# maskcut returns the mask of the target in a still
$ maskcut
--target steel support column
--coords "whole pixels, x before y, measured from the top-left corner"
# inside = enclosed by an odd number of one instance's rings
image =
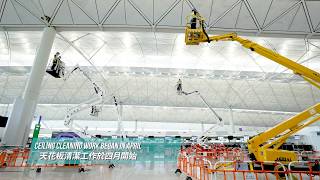
[[[121,102],[119,102],[119,104],[117,106],[118,122],[117,129],[117,135],[121,135],[122,137],[123,133],[122,119],[123,111],[123,107]]]
[[[230,115],[229,122],[231,129],[232,134],[236,133],[235,132],[234,120],[233,115],[233,111],[230,105],[230,111],[229,109]]]
[[[46,27],[43,32],[40,44],[38,48],[29,78],[22,97],[19,97],[15,100],[11,114],[10,114],[8,123],[5,130],[3,140],[1,143],[8,146],[24,146],[26,143],[30,132],[30,128],[36,107],[38,99],[40,92],[41,85],[45,72],[51,50],[55,38],[56,32],[53,27]]]
[[[201,134],[204,134],[204,124],[205,123],[201,122]]]
[[[137,133],[138,123],[137,119],[136,121],[135,119],[135,128],[134,132]]]

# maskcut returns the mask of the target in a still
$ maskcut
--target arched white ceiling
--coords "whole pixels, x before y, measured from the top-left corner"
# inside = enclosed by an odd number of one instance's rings
[[[52,54],[58,51],[62,53],[62,58],[69,68],[77,64],[83,66],[97,82],[103,86],[109,94],[115,94],[125,103],[124,120],[128,121],[187,122],[199,123],[203,121],[211,122],[211,114],[197,96],[185,97],[178,96],[175,91],[175,83],[179,77],[183,79],[184,87],[188,90],[199,90],[213,107],[226,119],[230,118],[230,106],[234,109],[235,124],[242,125],[271,126],[320,101],[319,91],[288,70],[275,63],[248,51],[234,42],[222,42],[192,46],[184,46],[184,35],[176,31],[182,31],[185,21],[185,17],[192,7],[196,7],[206,18],[210,29],[215,33],[235,31],[245,34],[249,38],[319,72],[320,68],[320,43],[318,39],[320,16],[320,2],[314,1],[276,0],[272,1],[244,0],[223,1],[213,0],[200,1],[186,0],[58,0],[0,0],[0,26],[4,30],[0,35],[0,104],[11,104],[23,91],[41,35],[41,30],[46,24],[39,18],[45,14],[52,17],[50,24],[57,28],[58,34],[55,40]],[[67,81],[55,79],[47,75],[43,83],[37,113],[51,120],[63,119],[67,108],[94,97],[91,85],[81,74],[76,74]],[[117,118],[111,100],[105,104],[102,115],[99,120],[113,121]],[[78,120],[94,119],[85,112],[77,116]],[[7,111],[6,106],[1,106],[2,115]]]
[[[40,29],[47,24],[57,27],[60,31],[71,30],[94,30],[151,31],[181,31],[185,24],[185,17],[195,7],[206,19],[208,28],[212,31],[221,31],[228,32],[232,31],[241,32],[245,34],[285,35],[298,35],[310,37],[318,37],[320,30],[320,18],[319,14],[320,2],[311,0],[266,0],[262,1],[258,0],[192,0],[22,0],[0,0],[0,26],[8,30],[23,29]],[[44,15],[48,16],[52,19],[47,23],[41,19]]]

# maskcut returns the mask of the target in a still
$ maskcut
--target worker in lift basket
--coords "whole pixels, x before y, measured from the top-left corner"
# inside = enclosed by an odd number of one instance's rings
[[[191,14],[190,17],[191,15],[190,24],[191,29],[196,29],[197,27],[197,20],[201,21],[199,20],[201,20],[201,16],[200,15],[197,11],[196,9],[193,9]]]
[[[57,66],[59,61],[62,61],[60,60],[61,56],[59,56],[60,54],[61,53],[57,52],[56,53],[54,56],[52,63],[51,70],[57,70]]]
[[[62,63],[61,57],[59,52],[57,52],[54,56],[52,63],[51,70],[56,72],[56,74],[57,74],[61,77],[65,76],[64,75],[64,73],[65,65],[63,61]]]
[[[209,44],[211,40],[210,39],[205,29],[205,21],[204,19],[199,13],[196,9],[193,9],[191,14],[187,17],[191,17],[190,20],[190,28],[193,29],[202,29],[202,34],[203,32],[206,37],[207,41]],[[198,40],[201,36],[201,32],[197,31],[196,32],[192,32],[188,33],[188,39],[191,40]]]
[[[177,88],[177,93],[180,95],[182,92],[182,83],[181,79],[179,79],[176,86]]]
[[[193,9],[190,15],[188,16],[192,17],[190,19],[190,28],[193,29],[197,29],[197,25],[198,27],[203,26],[204,20],[201,16],[196,9]],[[193,32],[195,33],[191,33],[188,35],[190,40],[192,38],[198,39],[200,37],[200,33],[198,32]]]

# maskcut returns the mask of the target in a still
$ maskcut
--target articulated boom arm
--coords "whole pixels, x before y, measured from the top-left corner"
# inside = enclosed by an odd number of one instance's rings
[[[248,148],[250,153],[253,153],[258,160],[261,160],[261,152],[265,153],[264,150],[269,149],[277,150],[287,139],[287,138],[294,134],[298,131],[314,123],[320,119],[320,103],[315,105],[296,115],[287,120],[280,123],[266,131],[254,137],[248,141]]]
[[[320,102],[304,111],[266,131],[254,137],[248,141],[248,148],[253,158],[259,161],[281,161],[285,163],[297,160],[297,155],[293,152],[283,150],[279,150],[279,148],[287,139],[287,138],[303,128],[312,124],[319,120],[320,120]],[[198,14],[194,18],[199,18],[199,26],[194,25],[195,21],[194,20],[187,24],[185,31],[185,43],[188,45],[197,45],[202,42],[221,41],[237,41],[244,47],[261,55],[291,70],[296,74],[300,76],[313,85],[320,89],[320,75],[319,73],[304,66],[254,42],[240,37],[233,33],[215,36],[208,36],[204,29],[204,22],[202,17]]]
[[[95,113],[96,109],[92,109],[99,105],[103,105],[107,100],[105,96],[104,97],[104,92],[102,88],[100,88],[96,82],[89,76],[87,72],[82,69],[77,65],[73,69],[64,79],[65,82],[76,70],[77,70],[81,72],[90,82],[92,85],[96,95],[96,97],[85,101],[80,104],[73,107],[67,110],[67,113],[64,119],[64,125],[71,129],[72,130],[79,132],[83,135],[89,135],[86,133],[86,129],[84,129],[80,126],[74,123],[73,122],[72,117],[76,114],[91,107],[91,113]]]
[[[296,74],[302,77],[307,81],[315,86],[320,89],[320,73],[319,73],[308,68],[275,52],[256,43],[246,39],[244,39],[238,36],[234,33],[229,33],[231,34],[227,34],[215,36],[211,36],[209,37],[209,41],[235,41],[239,42],[242,46],[255,52],[273,61],[286,67],[291,70]],[[198,35],[194,33],[193,34],[193,29],[190,29],[187,25],[186,31],[186,35],[185,40],[187,45],[196,45],[200,43],[201,42],[208,42],[208,40],[206,36],[202,36],[201,35],[202,39],[194,39],[193,37]]]
[[[67,113],[64,120],[64,124],[69,127],[72,126],[72,116],[84,110],[88,109],[88,108],[96,105],[100,105],[104,104],[105,99],[103,98],[105,97],[95,97],[97,98],[90,99],[76,106],[72,107],[72,108],[67,110]]]
[[[71,76],[71,74],[77,70],[81,72],[90,82],[92,84],[96,94],[100,96],[103,96],[104,95],[104,91],[103,93],[102,88],[99,87],[96,82],[92,80],[92,79],[88,74],[88,73],[80,68],[81,67],[77,65],[77,66],[74,67],[72,71],[68,74],[66,78],[64,78],[64,82],[65,81]]]
[[[64,79],[64,81],[68,80],[71,75],[72,74],[77,70],[81,72],[90,82],[92,85],[95,92],[97,96],[96,98],[90,99],[82,103],[67,110],[67,113],[64,120],[64,124],[70,128],[72,127],[72,117],[73,115],[82,111],[90,107],[101,104],[105,101],[104,95],[104,91],[97,85],[97,83],[92,80],[88,74],[77,65],[73,69]]]

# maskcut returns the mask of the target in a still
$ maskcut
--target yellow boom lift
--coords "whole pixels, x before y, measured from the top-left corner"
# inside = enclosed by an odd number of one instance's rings
[[[287,165],[291,161],[297,161],[298,159],[297,155],[295,152],[279,149],[282,144],[286,141],[288,137],[307,126],[311,125],[320,119],[320,103],[317,104],[294,116],[289,119],[282,122],[260,134],[259,134],[247,141],[250,158],[253,160],[264,162],[265,161],[279,161]],[[187,17],[187,24],[185,30],[185,43],[188,45],[197,45],[202,42],[221,41],[237,41],[244,47],[261,55],[293,71],[295,74],[300,76],[313,85],[320,89],[320,75],[319,73],[293,61],[269,49],[249,40],[242,38],[233,33],[215,36],[208,36],[205,30],[204,20],[197,11],[193,10],[192,14]]]

